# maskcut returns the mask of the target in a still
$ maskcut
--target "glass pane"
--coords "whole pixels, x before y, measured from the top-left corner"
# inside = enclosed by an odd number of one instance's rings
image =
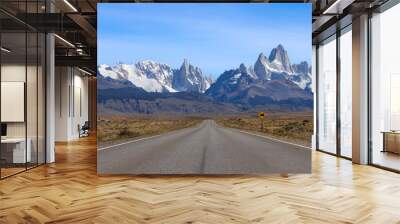
[[[398,57],[398,52],[400,52],[400,34],[395,27],[398,27],[398,21],[400,21],[400,5],[397,5],[380,14],[374,15],[371,21],[372,23],[372,58],[371,103],[372,113],[371,111],[372,129],[372,163],[393,169],[400,170],[400,116],[399,109],[400,83],[400,69]]]
[[[26,100],[27,106],[27,141],[28,145],[27,149],[30,150],[28,164],[28,168],[32,167],[37,165],[37,161],[38,153],[37,155],[38,145],[37,141],[38,123],[38,118],[37,120],[38,112],[38,106],[37,108],[38,100],[37,101],[38,95],[37,89],[38,79],[37,75],[38,71],[37,65],[38,61],[38,56],[37,58],[38,51],[37,47],[38,43],[38,37],[36,32],[28,32],[27,35],[27,80],[26,84],[27,88]]]
[[[341,131],[341,155],[347,157],[352,158],[352,34],[351,30],[341,35],[340,40],[340,67],[341,71],[340,84],[340,109]]]
[[[24,170],[26,165],[26,161],[30,161],[30,148],[26,141],[25,99],[26,83],[26,36],[25,32],[17,33],[3,33],[1,35],[1,43],[2,49],[8,49],[6,50],[1,50],[1,109],[2,136],[1,143],[1,169],[2,177],[8,176]]]
[[[37,89],[38,91],[37,83],[38,78],[37,76],[38,70],[37,66],[38,60],[38,36],[36,31],[28,29],[27,32],[27,72],[26,89],[27,87],[26,99],[27,109],[26,107],[27,115],[27,150],[30,150],[30,159],[28,159],[27,167],[29,168],[37,165],[38,149],[37,137],[38,127],[38,118],[37,120],[38,113],[37,108],[38,99]],[[38,13],[38,5],[36,0],[31,2],[27,2],[26,11],[28,13]],[[27,18],[33,23],[37,22],[33,21],[38,17],[34,17],[32,18]]]
[[[319,149],[332,153],[336,153],[336,41],[333,37],[332,40],[319,46],[318,51],[318,98],[319,111],[318,122],[318,145]]]
[[[46,58],[45,49],[45,35],[40,33],[39,32],[38,39],[38,164],[42,164],[45,163],[45,56]]]

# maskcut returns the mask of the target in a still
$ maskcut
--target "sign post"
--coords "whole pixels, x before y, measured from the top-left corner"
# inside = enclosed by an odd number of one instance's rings
[[[263,131],[264,127],[265,113],[266,112],[259,112],[259,114],[258,115],[261,122],[261,131]]]

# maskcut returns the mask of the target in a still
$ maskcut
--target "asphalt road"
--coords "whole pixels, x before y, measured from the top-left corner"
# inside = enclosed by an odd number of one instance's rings
[[[259,174],[282,173],[311,173],[311,153],[310,149],[295,145],[273,140],[234,129],[230,129],[219,126],[212,120],[208,120],[195,127],[175,131],[161,135],[112,146],[98,150],[98,174],[105,174]]]

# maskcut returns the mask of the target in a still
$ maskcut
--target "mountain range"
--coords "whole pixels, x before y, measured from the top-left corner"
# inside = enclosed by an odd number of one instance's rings
[[[202,114],[233,113],[257,110],[308,110],[313,108],[313,95],[311,91],[311,82],[310,67],[306,61],[296,64],[291,64],[288,53],[281,44],[270,51],[269,58],[260,53],[254,65],[247,66],[241,63],[239,67],[224,71],[214,82],[209,76],[204,75],[200,68],[191,64],[185,58],[180,68],[172,68],[168,65],[148,60],[138,62],[134,64],[127,64],[119,63],[113,66],[105,65],[98,66],[98,83],[99,95],[98,99],[100,113],[143,113],[147,114],[164,113]]]
[[[105,65],[100,65],[98,68],[98,74],[104,77],[108,77],[115,80],[131,82],[134,86],[141,88],[148,92],[163,92],[161,93],[170,92],[205,92],[210,86],[212,82],[212,79],[203,75],[201,69],[192,65],[185,59],[182,65],[179,69],[174,69],[167,65],[148,60],[138,62],[135,64],[126,64],[120,63],[112,67]]]

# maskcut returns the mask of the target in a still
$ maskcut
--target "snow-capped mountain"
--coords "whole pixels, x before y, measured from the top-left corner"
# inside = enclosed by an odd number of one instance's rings
[[[293,72],[292,66],[287,52],[281,44],[280,44],[275,48],[271,50],[269,57],[269,61],[274,69],[275,69],[282,72],[287,72],[288,74],[292,74]]]
[[[138,62],[135,64],[126,64],[120,63],[111,67],[108,65],[100,65],[98,68],[98,74],[106,78],[108,77],[115,80],[125,81],[129,81],[135,86],[143,89],[148,92],[178,92],[182,91],[191,92],[203,92],[211,85],[212,81],[210,78],[205,77],[202,73],[201,69],[192,65],[186,60],[183,63],[180,69],[172,69],[168,64],[163,64],[148,60]]]
[[[291,78],[290,76],[290,80],[297,84],[300,88],[304,89],[308,89],[311,90],[312,79],[311,74],[311,68],[306,61],[304,61],[298,64],[293,64],[292,67],[295,74]]]
[[[295,82],[288,78],[281,77],[277,78],[272,77],[270,80],[266,79],[254,78],[250,71],[252,70],[246,67],[242,64],[238,69],[234,69],[224,72],[211,86],[205,93],[206,95],[211,97],[220,102],[238,103],[242,105],[248,105],[267,104],[271,102],[293,99],[312,100],[312,93],[302,88]],[[300,77],[296,75],[291,77]]]
[[[259,56],[254,66],[254,71],[257,77],[262,80],[269,80],[286,79],[291,81],[297,85],[302,89],[310,89],[312,80],[310,71],[312,70],[306,61],[304,61],[298,64],[291,64],[290,59],[288,53],[280,43],[276,48],[272,49],[268,58],[262,53]]]
[[[121,63],[113,66],[113,67],[106,65],[100,65],[98,68],[98,73],[102,76],[106,78],[108,77],[115,80],[123,81],[127,81],[131,82],[134,86],[139,87],[149,92],[177,92],[172,87],[172,80],[173,72],[171,68],[167,65],[153,62],[149,61],[144,61],[134,64],[123,64]]]
[[[201,69],[192,65],[185,59],[180,69],[175,71],[173,78],[173,83],[172,81],[173,86],[177,91],[190,92],[200,92],[202,93],[206,91],[210,86],[212,82],[213,81],[209,78],[205,77],[202,73]]]
[[[201,69],[190,64],[185,58],[179,69],[174,69],[167,65],[148,60],[138,62],[135,64],[126,64],[120,63],[113,66],[105,65],[99,65],[98,70],[100,75],[116,80],[131,82],[135,86],[141,88],[148,92],[193,92],[204,93],[211,85],[213,81],[208,77],[203,74]],[[240,65],[235,74],[231,74],[232,76],[226,85],[234,85],[240,78],[242,74],[246,74],[248,79],[263,81],[280,80],[284,79],[289,80],[302,89],[310,89],[311,85],[311,79],[310,68],[307,62],[302,62],[299,64],[291,64],[288,53],[280,43],[276,48],[272,49],[268,58],[262,53],[260,53],[254,65],[246,67],[244,64]],[[224,72],[219,78],[225,74]]]
[[[311,99],[312,95],[310,91],[311,81],[310,69],[306,61],[299,64],[292,65],[287,52],[282,45],[279,45],[272,50],[268,58],[262,53],[260,53],[254,65],[254,70],[251,66],[247,67],[242,63],[237,69],[229,70],[223,73],[216,81],[206,92],[206,94],[222,102],[238,102],[242,104],[255,99],[266,98],[262,101],[269,100],[306,99]]]
[[[267,80],[271,80],[271,72],[276,70],[272,68],[269,61],[266,56],[262,53],[260,53],[256,62],[254,66],[254,71],[256,75],[259,79]]]
[[[305,89],[311,87],[311,79],[310,68],[307,62],[302,62],[299,64],[291,64],[289,57],[287,52],[282,45],[278,45],[277,47],[272,50],[268,58],[262,53],[260,53],[257,60],[254,65],[254,73],[259,79],[264,80],[289,79],[300,87],[300,88]]]
[[[113,66],[103,65],[98,66],[98,82],[100,106],[101,111],[117,111],[123,113],[161,113],[165,112],[172,113],[214,113],[237,112],[267,108],[275,110],[281,109],[285,110],[308,109],[313,107],[313,95],[311,91],[311,69],[307,62],[302,62],[298,64],[291,64],[288,53],[281,44],[270,51],[269,58],[261,52],[253,65],[240,64],[237,68],[230,69],[222,73],[215,82],[203,74],[202,70],[198,67],[191,65],[188,60],[184,60],[180,68],[175,69],[167,65],[148,60],[138,62],[134,64],[126,64],[120,63]]]
[[[154,91],[144,88],[146,91],[157,92],[164,92],[164,91],[171,92],[176,92],[176,91],[173,87],[172,83],[173,77],[173,71],[170,67],[169,65],[157,63],[149,60],[145,60],[137,63],[135,65],[137,73],[137,75],[144,77],[147,77],[148,79],[157,81],[163,88],[163,91]],[[134,80],[133,84],[137,86],[137,84]]]

